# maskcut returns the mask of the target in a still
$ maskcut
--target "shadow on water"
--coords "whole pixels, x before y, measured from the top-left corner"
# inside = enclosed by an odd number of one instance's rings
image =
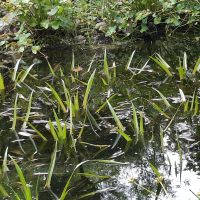
[[[141,75],[133,76],[124,71],[124,67],[132,52],[136,48],[136,53],[132,62],[133,68],[141,68],[151,55],[158,53],[170,63],[172,67],[180,65],[178,57],[182,59],[184,52],[187,52],[188,60],[188,65],[194,66],[193,61],[199,59],[199,42],[188,38],[183,39],[171,38],[167,40],[147,43],[142,41],[136,44],[112,45],[106,46],[110,66],[114,60],[117,67],[117,81],[113,82],[108,86],[102,86],[101,77],[96,82],[90,98],[91,103],[88,108],[92,113],[100,128],[95,127],[94,123],[88,122],[81,139],[78,141],[77,152],[72,152],[66,147],[62,153],[58,152],[57,160],[51,182],[51,190],[44,189],[44,183],[46,179],[54,143],[52,139],[42,143],[36,136],[34,139],[35,143],[23,134],[16,136],[15,132],[11,130],[13,115],[13,106],[16,93],[12,86],[8,71],[6,76],[7,88],[7,92],[0,106],[0,143],[1,161],[5,150],[9,146],[9,154],[21,160],[20,165],[33,188],[38,184],[40,200],[54,199],[61,194],[66,183],[76,165],[85,160],[102,159],[110,160],[114,159],[125,164],[116,165],[95,162],[82,165],[77,171],[77,175],[71,181],[68,199],[94,199],[123,200],[172,199],[181,200],[198,199],[197,196],[200,191],[200,157],[199,114],[183,113],[183,109],[180,105],[179,87],[183,89],[188,99],[192,99],[193,92],[196,91],[199,97],[199,80],[193,82],[189,80],[182,82],[176,81],[176,77],[172,79],[166,79],[165,74],[157,72],[158,68],[149,66]],[[73,52],[75,59],[75,67],[81,66],[82,70],[80,76],[84,76],[89,66],[93,71],[96,67],[101,73],[102,69],[104,46],[95,46],[91,47],[81,47],[69,49],[47,49],[43,53],[48,56],[48,60],[53,68],[61,68],[65,74],[70,72]],[[50,81],[58,89],[60,82],[55,78],[48,78],[49,69],[43,56],[37,56],[40,62],[34,70],[39,79],[30,78],[26,84],[34,88],[35,92],[33,99],[30,120],[45,135],[49,135],[47,125],[49,118],[53,117],[50,111],[55,107],[50,98],[44,96],[44,91],[39,87],[44,87],[46,80]],[[127,148],[125,140],[121,137],[116,146],[112,146],[116,140],[115,124],[110,112],[107,108],[97,114],[93,112],[112,94],[116,94],[112,101],[115,111],[125,127],[128,134],[133,138],[133,142]],[[138,111],[144,112],[145,138],[138,142],[131,122],[132,116],[131,102],[133,102]],[[157,88],[172,103],[172,108],[166,111],[169,119],[152,109],[152,102],[160,102],[158,93],[152,88]],[[27,111],[28,97],[31,91],[29,87],[20,87],[16,90],[21,95],[18,102],[19,116],[23,117]],[[19,192],[18,180],[13,166],[9,166],[8,179],[6,183]],[[150,163],[158,170],[163,179],[160,183],[159,178],[150,165]],[[19,121],[16,128],[18,134],[23,122]],[[71,92],[76,92],[78,85],[74,84]],[[165,129],[170,123],[170,127],[161,135],[161,128]],[[79,122],[79,117],[74,128],[78,130]],[[29,58],[24,58],[28,64],[33,61]],[[64,120],[68,120],[67,116],[60,115]],[[20,146],[21,145],[25,153],[24,155]],[[84,90],[80,87],[80,92]]]

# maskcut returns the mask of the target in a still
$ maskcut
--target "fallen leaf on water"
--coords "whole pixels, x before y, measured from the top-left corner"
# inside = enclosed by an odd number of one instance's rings
[[[79,66],[77,67],[72,69],[72,71],[77,72],[84,70],[83,69],[83,68]]]

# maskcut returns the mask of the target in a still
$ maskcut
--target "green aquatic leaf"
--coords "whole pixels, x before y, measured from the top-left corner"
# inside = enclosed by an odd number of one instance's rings
[[[116,34],[116,28],[118,27],[114,26],[110,26],[112,27],[109,27],[105,35],[108,36],[112,36],[115,32]]]
[[[22,58],[18,59],[15,65],[14,70],[12,76],[12,81],[16,81],[16,77],[19,66],[19,64],[21,60],[21,59]]]
[[[193,75],[197,74],[195,73],[198,72],[199,72],[200,68],[200,57],[197,61],[193,70]]]
[[[160,96],[164,102],[167,108],[172,106],[170,104],[169,102],[165,96],[158,90],[154,88],[153,88]]]
[[[47,138],[34,126],[29,122],[27,122],[30,127],[41,137],[44,141],[47,141]]]
[[[0,195],[1,193],[4,198],[8,198],[9,196],[9,195],[5,188],[1,183],[0,186]]]
[[[46,83],[50,89],[55,98],[62,109],[65,114],[67,111],[65,106],[60,96],[56,91],[50,84]]]
[[[107,57],[106,49],[105,48],[104,57],[104,73],[107,79],[107,82],[111,81],[110,80],[110,76],[108,64]]]
[[[2,74],[0,72],[0,90],[4,90],[5,88],[4,84],[4,80]]]
[[[117,131],[127,142],[131,142],[132,140],[132,138],[123,131],[121,129],[117,129]]]
[[[61,25],[61,22],[57,20],[55,22],[54,20],[51,24],[51,27],[55,30],[59,29]]]
[[[38,50],[39,52],[41,48],[40,46],[34,46],[36,45],[32,46],[31,51],[32,49],[33,54],[37,54]]]
[[[88,81],[86,90],[83,101],[83,110],[86,110],[86,106],[87,108],[89,94],[91,90],[93,83],[94,78],[96,70],[94,70],[94,71],[90,77]]]
[[[17,105],[18,97],[18,93],[17,93],[15,98],[14,107],[13,118],[12,122],[13,120],[12,127],[12,128],[10,129],[15,130],[16,126],[17,116]]]
[[[125,69],[128,70],[130,69],[130,65],[132,61],[134,55],[136,51],[137,50],[134,50],[129,58],[129,59],[126,65]]]
[[[173,76],[169,69],[170,69],[170,67],[166,61],[165,61],[158,53],[156,57],[154,57],[150,56],[151,59],[155,62],[166,72],[168,76],[172,77]]]
[[[170,117],[164,112],[162,108],[155,103],[152,103],[154,109],[158,111],[159,113],[163,115],[167,118],[170,119]]]
[[[157,25],[161,23],[161,17],[160,16],[156,16],[154,19],[154,24]]]
[[[50,16],[52,16],[56,14],[59,8],[60,7],[56,6],[53,8],[48,12],[46,13]]]
[[[139,130],[139,126],[138,121],[137,114],[134,104],[132,103],[133,117],[132,121],[133,123],[134,128],[136,135],[137,140],[138,140]]]
[[[47,18],[46,20],[43,20],[40,25],[42,25],[40,26],[46,29],[48,29],[50,22]]]
[[[46,188],[50,188],[51,186],[51,180],[53,173],[53,171],[55,166],[57,151],[57,141],[55,144],[54,150],[51,156],[51,162],[49,168],[46,182],[45,187]]]
[[[11,159],[15,166],[18,176],[20,180],[20,182],[22,185],[24,196],[26,200],[32,200],[31,190],[30,189],[30,185],[28,184],[27,183],[23,173],[21,169],[15,160],[10,156]]]
[[[107,103],[111,112],[114,119],[117,125],[120,130],[124,131],[125,129],[120,120],[115,112],[113,108],[107,99]]]

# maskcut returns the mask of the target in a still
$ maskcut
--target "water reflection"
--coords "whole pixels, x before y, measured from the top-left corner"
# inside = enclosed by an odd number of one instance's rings
[[[154,44],[138,43],[135,47],[127,45],[123,47],[107,46],[109,62],[116,61],[118,77],[117,81],[108,86],[103,86],[98,83],[102,80],[97,80],[97,86],[92,95],[91,100],[92,104],[91,111],[97,119],[102,130],[98,132],[99,138],[95,135],[89,124],[85,127],[83,141],[94,144],[94,146],[88,146],[83,143],[78,148],[78,154],[69,155],[67,152],[63,157],[58,155],[58,163],[53,174],[52,191],[59,196],[75,166],[83,160],[96,158],[103,159],[108,159],[113,158],[124,163],[128,162],[131,164],[125,165],[116,165],[88,164],[83,167],[85,173],[88,172],[95,174],[112,176],[112,178],[104,180],[85,178],[75,177],[72,184],[72,190],[70,199],[76,199],[77,196],[97,191],[97,195],[92,199],[125,200],[151,200],[160,199],[193,200],[200,191],[200,157],[199,116],[184,116],[181,109],[162,139],[160,133],[160,126],[166,127],[169,123],[171,119],[167,119],[152,108],[151,101],[160,102],[160,98],[152,88],[155,87],[168,97],[174,107],[167,111],[172,119],[180,101],[178,97],[180,86],[184,88],[188,95],[191,96],[194,90],[200,83],[195,82],[195,84],[185,82],[181,83],[174,80],[165,79],[165,75],[160,74],[149,64],[144,72],[135,78],[124,72],[124,67],[133,50],[136,49],[136,54],[132,63],[133,68],[137,68],[142,65],[148,60],[148,56],[158,52],[171,63],[176,66],[177,57],[182,56],[184,51],[188,52],[188,57],[195,61],[199,53],[199,47],[193,48],[195,42],[187,40],[180,42],[172,40],[158,41]],[[135,106],[139,111],[144,112],[145,130],[145,139],[137,144],[133,141],[128,150],[123,153],[125,142],[121,139],[116,147],[112,149],[116,136],[116,130],[112,131],[115,125],[109,112],[104,110],[98,117],[93,111],[100,105],[105,102],[106,98],[113,94],[117,94],[111,103],[115,105],[115,111],[120,119],[126,127],[126,131],[134,138],[135,132],[130,124],[132,118],[131,101],[134,101]],[[43,131],[43,133],[47,134],[49,127],[45,126],[51,116],[49,111],[53,106],[52,101],[43,94],[50,89],[45,87],[45,81],[49,79],[49,69],[45,67],[47,62],[41,62],[35,69],[39,76],[45,78],[40,80],[29,80],[28,84],[33,86],[37,91],[34,97],[32,109],[30,114],[32,123]],[[29,140],[21,135],[23,148],[25,149],[26,155],[21,168],[26,169],[28,178],[35,180],[35,176],[39,176],[41,184],[45,182],[53,143],[51,140],[46,143],[36,141],[38,151],[37,155],[33,155],[35,149]],[[13,109],[13,93],[5,95],[3,103],[0,106],[0,141],[1,161],[7,145],[9,148],[9,153],[16,155],[16,157],[23,157],[15,136],[12,131],[8,131],[12,125]],[[75,60],[76,66],[81,66],[84,73],[90,65],[92,57],[94,60],[90,68],[97,68],[100,72],[102,69],[104,47],[98,48],[93,47],[88,49],[74,48]],[[67,49],[62,51],[48,51],[49,61],[54,67],[60,65],[64,72],[69,72],[72,58],[72,49]],[[164,178],[163,186],[166,190],[167,194],[165,194],[164,190],[156,181],[156,176],[149,163],[153,164],[158,170]],[[22,108],[19,113],[19,117],[25,116],[27,101],[20,97],[18,107]],[[40,199],[53,198],[50,194],[41,187],[40,194]],[[18,92],[23,94],[27,99],[30,92],[29,89],[18,88]],[[52,84],[59,88],[60,81],[52,78]],[[106,148],[97,149],[95,145],[106,145]],[[23,122],[18,122],[17,131],[20,132],[20,127]],[[79,130],[81,124],[75,124],[74,128]],[[68,118],[66,116],[62,119],[68,122]],[[99,94],[104,97],[99,99]],[[189,64],[193,65],[189,59]],[[36,182],[32,182],[34,187]]]

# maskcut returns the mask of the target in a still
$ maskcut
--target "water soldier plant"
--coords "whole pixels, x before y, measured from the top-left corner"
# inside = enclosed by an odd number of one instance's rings
[[[166,169],[174,166],[176,173],[182,182],[184,171],[185,135],[181,132],[178,120],[193,121],[198,120],[199,112],[199,93],[197,87],[199,83],[198,77],[199,69],[199,59],[191,65],[185,52],[176,69],[159,54],[151,56],[142,67],[134,67],[135,49],[131,54],[128,60],[120,69],[123,73],[119,73],[119,68],[114,67],[115,71],[109,65],[108,55],[105,49],[102,61],[93,71],[90,66],[76,72],[76,63],[73,55],[71,67],[67,72],[62,66],[57,70],[48,62],[49,70],[46,77],[35,80],[37,70],[31,65],[25,70],[20,65],[22,58],[17,61],[14,67],[9,69],[8,76],[15,86],[11,95],[12,101],[3,102],[13,106],[10,110],[0,110],[1,134],[5,134],[2,123],[4,119],[8,124],[10,131],[6,132],[10,136],[3,147],[4,154],[1,158],[0,179],[0,194],[3,198],[32,200],[33,199],[53,198],[61,200],[68,199],[82,199],[105,194],[105,192],[116,191],[117,187],[101,187],[111,181],[113,185],[117,180],[116,176],[105,171],[124,164],[134,170],[137,163],[132,164],[124,162],[122,157],[128,152],[134,152],[134,156],[139,158],[138,162],[143,171],[147,174],[146,179],[149,183],[145,185],[140,179],[140,171],[137,167],[134,175],[139,177],[132,178],[129,183],[145,191],[148,198],[160,198],[164,195],[171,198],[169,175],[164,174],[162,166],[164,162]],[[166,159],[167,149],[169,145],[174,154],[177,153],[178,157],[175,164],[171,161],[172,157]],[[163,83],[173,87],[173,93],[169,94],[162,88]],[[0,86],[5,91],[3,71],[0,77]],[[148,82],[150,76],[157,80],[164,77],[164,82]],[[125,79],[126,87],[117,84],[118,79]],[[148,92],[138,92],[144,88],[144,79],[147,83]],[[190,82],[190,90],[183,86],[186,80]],[[17,180],[12,179],[13,173],[18,175]],[[194,140],[191,136],[187,141],[188,143]],[[195,142],[189,148],[197,147]],[[187,123],[184,130],[189,131]],[[139,195],[145,195],[140,190]],[[121,156],[122,162],[117,161]],[[146,153],[140,157],[142,151]],[[166,145],[166,141],[172,144]],[[104,171],[99,169],[103,167]],[[172,94],[175,96],[173,100]]]

